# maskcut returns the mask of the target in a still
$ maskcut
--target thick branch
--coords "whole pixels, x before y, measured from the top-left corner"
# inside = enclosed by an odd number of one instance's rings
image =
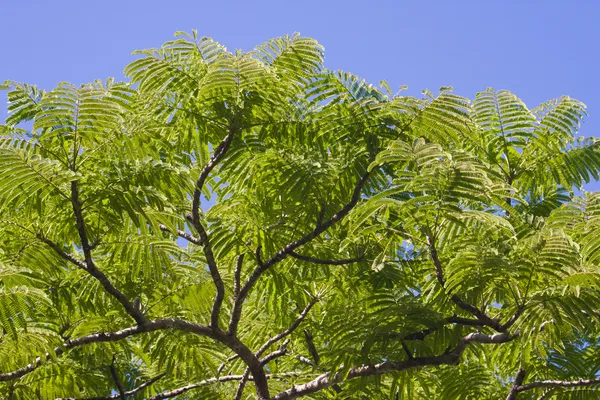
[[[308,262],[316,264],[331,265],[345,265],[361,261],[365,259],[362,257],[353,258],[349,259],[335,260],[323,259],[302,255],[292,251],[288,253],[289,255],[299,260]]]
[[[208,234],[201,221],[199,213],[201,193],[206,180],[211,172],[225,155],[232,141],[235,131],[236,130],[232,127],[229,132],[214,153],[209,161],[202,170],[197,181],[193,195],[192,212],[192,224],[198,233],[212,278],[216,288],[216,293],[211,314],[211,326],[219,328],[219,318],[221,306],[224,298],[224,286],[212,249]]]
[[[288,329],[270,338],[264,345],[260,347],[258,351],[255,353],[256,357],[261,357],[264,352],[272,345],[289,335],[301,324],[308,314],[310,310],[318,300],[318,298],[313,298]],[[272,353],[261,359],[261,364],[263,365],[278,357],[282,356],[286,354],[286,349],[289,339],[284,342],[284,343],[279,350]],[[246,369],[243,376],[244,377],[240,382],[236,393],[235,400],[241,400],[245,386],[250,370]],[[222,368],[219,368],[219,373],[220,371]]]
[[[124,392],[125,397],[132,396],[141,391],[147,387],[151,385],[166,375],[166,373],[162,373],[149,380],[135,388],[129,391]],[[77,399],[75,398],[61,398],[56,400],[113,400],[121,398],[121,394],[115,394],[115,395],[96,397],[81,398]]]
[[[148,321],[143,324],[113,332],[104,332],[86,336],[65,342],[63,346],[55,348],[54,353],[58,357],[67,350],[84,345],[94,343],[118,341],[137,334],[169,329],[187,332],[211,338],[225,345],[235,352],[247,365],[256,383],[256,388],[259,399],[269,399],[267,380],[261,361],[240,341],[224,332],[211,327],[176,319],[162,319],[153,321]],[[19,378],[31,372],[41,366],[43,361],[39,356],[34,362],[24,367],[12,372],[0,374],[0,381],[7,381]],[[46,361],[54,357],[47,353],[44,358]]]
[[[259,400],[263,400],[270,399],[269,389],[265,372],[261,360],[246,346],[238,339],[234,336],[227,333],[219,329],[211,327],[216,337],[216,339],[231,349],[243,360],[253,377],[257,394]]]
[[[470,343],[474,343],[493,344],[504,343],[514,339],[517,335],[511,335],[505,332],[493,335],[483,334],[476,332],[463,337],[454,349],[450,352],[438,356],[418,357],[402,361],[393,362],[389,361],[377,364],[369,364],[351,368],[347,375],[347,379],[352,379],[361,377],[381,375],[387,373],[396,372],[414,368],[428,366],[451,365],[458,363],[462,354]],[[320,391],[342,381],[343,379],[341,374],[337,374],[325,373],[311,381],[291,388],[274,396],[272,400],[289,400]]]
[[[287,346],[289,342],[288,338],[282,345],[279,349],[269,354],[260,360],[261,364],[265,365],[276,358],[281,357],[287,354]],[[242,378],[238,386],[234,400],[241,400],[250,372],[249,368],[246,368]]]
[[[515,400],[517,399],[518,391],[518,387],[522,384],[524,379],[525,379],[526,373],[524,369],[520,368],[516,376],[510,391],[506,399],[507,400]]]
[[[268,260],[258,266],[249,277],[241,289],[239,295],[234,304],[229,325],[229,333],[235,335],[241,315],[243,302],[254,285],[263,273],[271,267],[284,259],[298,248],[314,239],[327,230],[337,222],[344,218],[357,204],[360,199],[361,193],[366,183],[370,176],[370,172],[366,172],[359,180],[356,185],[350,201],[341,209],[329,219],[317,225],[314,230],[297,240],[288,244]]]
[[[174,234],[180,237],[185,239],[190,242],[197,245],[201,245],[202,243],[200,239],[193,236],[181,230],[175,230],[174,232],[166,226],[161,224],[160,223],[159,228],[163,231],[172,234]]]

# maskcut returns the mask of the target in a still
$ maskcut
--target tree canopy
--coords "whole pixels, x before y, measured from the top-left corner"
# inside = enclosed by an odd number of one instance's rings
[[[273,39],[248,52],[229,52],[217,42],[193,32],[139,54],[126,68],[127,82],[97,81],[79,87],[65,82],[47,92],[29,84],[7,81],[9,116],[0,128],[0,399],[298,399],[467,399],[600,398],[600,230],[600,194],[583,192],[583,183],[600,177],[599,141],[578,135],[586,105],[565,95],[530,109],[510,91],[487,89],[470,99],[455,95],[449,86],[419,98],[393,92],[384,80],[376,87],[347,72],[326,70],[323,49],[314,39],[294,35]]]

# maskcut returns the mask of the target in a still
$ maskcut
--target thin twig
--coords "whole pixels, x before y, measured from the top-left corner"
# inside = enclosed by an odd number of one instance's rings
[[[289,255],[299,260],[308,262],[316,264],[331,265],[345,265],[354,263],[364,261],[364,257],[359,257],[348,259],[334,260],[326,259],[322,259],[309,256],[301,255],[295,252],[291,251]]]
[[[166,375],[166,373],[161,373],[155,377],[150,379],[137,387],[129,391],[124,392],[125,397],[132,396],[141,391],[147,387],[151,385]],[[56,400],[115,400],[120,398],[121,394],[116,394],[114,395],[98,397],[78,398],[60,398]]]
[[[260,357],[270,346],[294,332],[294,331],[304,320],[307,316],[311,309],[319,300],[318,298],[314,298],[314,299],[310,301],[290,327],[284,331],[274,336],[267,341],[256,353],[257,357]]]
[[[192,243],[200,246],[202,243],[201,239],[194,236],[186,232],[181,230],[177,230],[173,231],[166,226],[160,223],[159,228],[163,231],[169,233],[174,234]]]

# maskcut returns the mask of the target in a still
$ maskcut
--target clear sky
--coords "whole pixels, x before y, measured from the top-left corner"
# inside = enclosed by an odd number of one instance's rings
[[[538,103],[567,94],[588,104],[588,117],[581,131],[583,135],[600,137],[600,80],[598,66],[600,59],[600,0],[437,0],[423,1],[335,0],[265,1],[257,0],[167,1],[145,0],[45,0],[0,0],[0,81],[8,79],[36,84],[49,90],[62,80],[78,84],[111,76],[122,78],[123,67],[133,59],[131,50],[158,46],[170,39],[175,31],[197,29],[202,36],[210,36],[232,49],[248,50],[269,38],[296,31],[319,40],[326,47],[326,66],[331,69],[344,69],[363,77],[376,85],[383,78],[394,88],[404,84],[409,86],[409,94],[418,94],[423,87],[436,91],[441,86],[452,85],[458,94],[471,97],[487,87],[512,90],[533,109]],[[600,183],[592,183],[587,189],[600,190]],[[6,114],[4,106],[0,111],[0,121]],[[0,94],[0,101],[5,104],[4,94]]]

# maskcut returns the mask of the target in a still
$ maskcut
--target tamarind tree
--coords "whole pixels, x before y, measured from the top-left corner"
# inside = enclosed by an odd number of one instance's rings
[[[0,398],[5,399],[312,399],[467,399],[600,398],[600,289],[600,195],[583,191],[582,185],[600,176],[599,141],[577,135],[586,106],[565,96],[530,109],[510,91],[487,89],[469,100],[444,87],[436,94],[424,90],[422,98],[392,93],[386,81],[375,87],[349,73],[324,69],[322,47],[315,40],[297,35],[275,38],[248,52],[229,52],[217,42],[191,33],[139,54],[126,68],[127,82],[98,81],[78,87],[64,82],[48,92],[29,84],[6,81],[9,115],[0,130]]]

